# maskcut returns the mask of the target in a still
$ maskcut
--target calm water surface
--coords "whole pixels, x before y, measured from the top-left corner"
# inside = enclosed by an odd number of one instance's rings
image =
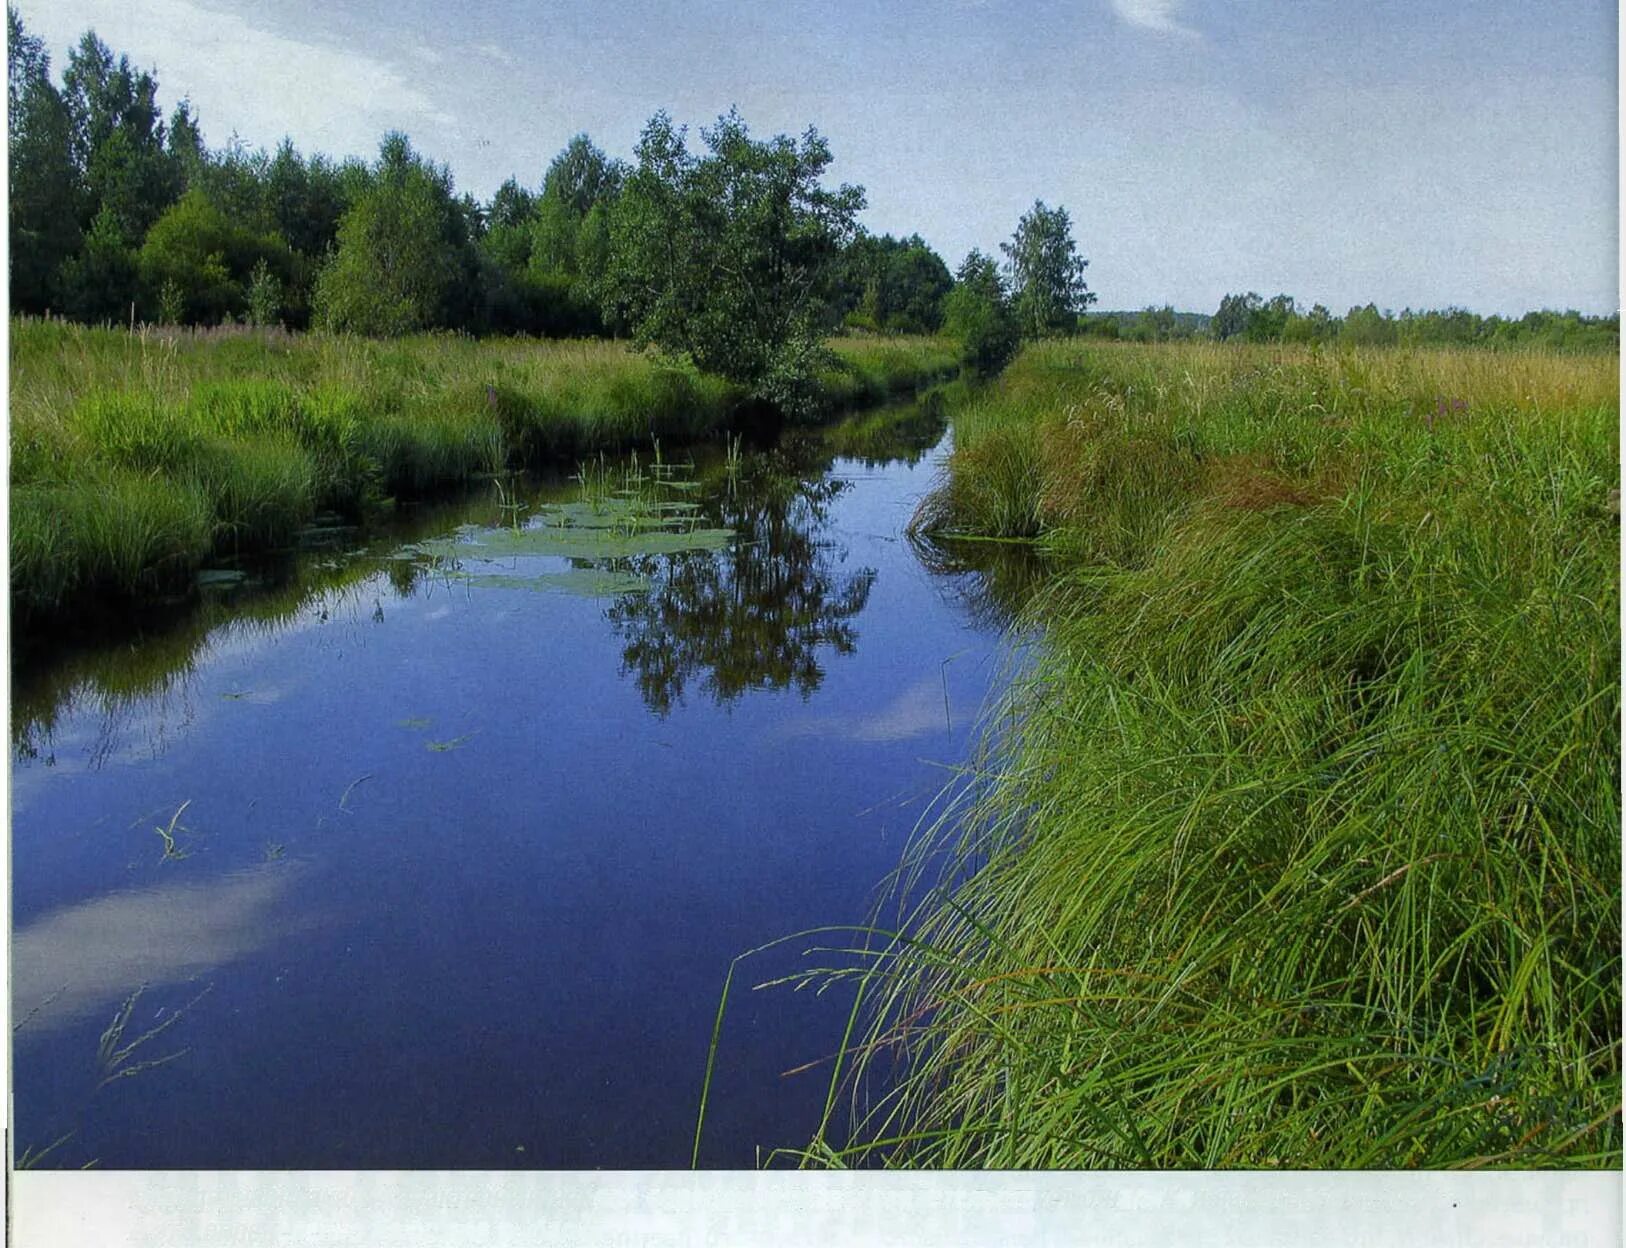
[[[263,586],[210,585],[202,608],[140,640],[25,664],[14,673],[12,782],[14,1087],[17,1155],[61,1141],[42,1164],[111,1167],[686,1167],[718,993],[735,954],[804,927],[865,919],[923,807],[974,743],[976,717],[1003,669],[999,622],[981,575],[922,557],[901,532],[942,456],[942,423],[914,408],[696,465],[609,474],[586,505],[579,482],[495,482],[457,503],[410,511],[362,545],[354,531],[319,532]],[[736,991],[723,1031],[701,1163],[750,1167],[772,1147],[803,1144],[817,1123],[829,1067],[782,1075],[836,1049],[850,996]],[[795,942],[745,968],[747,985],[804,965]]]

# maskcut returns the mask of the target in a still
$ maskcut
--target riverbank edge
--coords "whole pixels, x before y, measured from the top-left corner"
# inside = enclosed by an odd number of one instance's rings
[[[1392,352],[1338,358],[1276,350],[1233,355],[1059,346],[1021,358],[979,403],[954,412],[955,450],[943,482],[916,518],[921,531],[1039,542],[1065,565],[1029,611],[1038,660],[1013,689],[982,752],[918,832],[898,876],[944,882],[912,898],[901,934],[853,970],[862,998],[831,1084],[827,1129],[791,1158],[813,1166],[874,1164],[952,1168],[1618,1166],[1621,1157],[1618,393],[1553,359],[1489,360]],[[835,1106],[874,1074],[872,1107],[837,1139]]]
[[[590,456],[661,446],[668,451],[783,419],[725,381],[633,351],[623,344],[470,339],[444,336],[383,342],[314,335],[128,332],[16,317],[12,320],[10,609],[14,643],[23,646],[88,614],[133,613],[189,593],[197,571],[208,563],[281,549],[324,514],[362,524],[397,500],[429,501],[489,473],[568,466]],[[912,394],[959,374],[956,351],[945,339],[834,340],[838,364],[824,374],[819,423]]]

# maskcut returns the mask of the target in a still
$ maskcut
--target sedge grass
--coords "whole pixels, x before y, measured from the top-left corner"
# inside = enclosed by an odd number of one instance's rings
[[[991,728],[986,750],[919,837],[899,877],[914,882],[897,938],[857,963],[867,1025],[846,1048],[845,1107],[798,1156],[805,1164],[955,1167],[1618,1167],[1621,1161],[1619,530],[1607,493],[1619,484],[1615,362],[1536,355],[1059,345],[1033,349],[958,419],[950,473],[921,527],[1037,537],[1064,562],[1024,615],[1039,642]]]

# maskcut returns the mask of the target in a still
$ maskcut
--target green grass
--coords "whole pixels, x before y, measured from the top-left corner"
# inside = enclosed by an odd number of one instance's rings
[[[942,339],[919,337],[855,337],[834,340],[831,344],[837,357],[837,367],[824,371],[819,381],[826,398],[823,406],[826,413],[872,405],[910,394],[960,371],[954,344]]]
[[[11,494],[11,577],[13,616],[21,625],[37,621],[84,600],[87,594],[110,594],[127,597],[151,596],[185,583],[212,547],[213,518],[207,499],[195,488],[167,484],[144,475],[97,467],[76,482],[15,485]]]
[[[608,342],[481,341],[444,334],[387,342],[333,336],[213,331],[121,331],[24,318],[11,323],[12,600],[19,629],[29,633],[78,612],[182,591],[197,568],[214,555],[284,546],[319,511],[359,516],[371,498],[428,496],[483,473],[664,441],[671,446],[708,437],[729,426],[744,396],[730,384]],[[831,412],[916,388],[953,370],[953,349],[932,339],[852,339],[833,343],[838,364],[825,376],[825,408]]]
[[[1036,538],[1063,566],[1026,610],[1039,644],[990,724],[985,753],[918,836],[901,873],[903,934],[835,970],[863,983],[859,1021],[831,1083],[832,1111],[803,1161],[949,1167],[1278,1167],[1617,1166],[1621,1165],[1620,666],[1617,361],[1534,354],[1052,345],[1029,349],[1003,380],[959,413],[949,477],[918,520],[922,530]]]

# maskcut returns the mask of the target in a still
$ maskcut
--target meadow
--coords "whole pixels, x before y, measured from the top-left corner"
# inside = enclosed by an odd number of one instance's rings
[[[475,338],[436,333],[392,341],[273,331],[90,328],[57,320],[22,318],[11,321],[11,588],[14,617],[22,633],[94,608],[134,604],[185,591],[199,567],[211,559],[288,545],[315,518],[330,513],[353,519],[388,500],[423,497],[505,468],[571,462],[585,455],[662,442],[673,446],[711,436],[751,416],[745,393],[736,385],[613,342]],[[822,415],[904,394],[957,368],[952,348],[933,338],[844,338],[833,343],[835,362],[819,374]]]
[[[1031,644],[1005,701],[989,713],[984,750],[920,828],[896,880],[899,909],[864,934],[859,955],[810,972],[862,984],[823,1130],[798,1157],[809,1164],[956,1167],[1619,1167],[1621,1160],[1620,712],[1618,358],[1438,350],[1093,344],[1073,340],[1030,345],[1001,379],[954,413],[955,453],[915,526],[935,541],[1031,541],[1057,569],[1025,609]]]

